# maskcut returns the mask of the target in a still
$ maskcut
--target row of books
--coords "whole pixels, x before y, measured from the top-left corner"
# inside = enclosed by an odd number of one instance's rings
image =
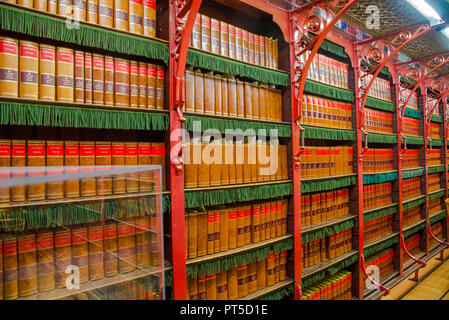
[[[418,149],[408,149],[406,150],[402,150],[402,167],[403,169],[412,168],[416,168],[420,166],[420,150]],[[431,151],[438,150],[436,149],[435,149]]]
[[[417,234],[412,236],[405,239],[405,245],[408,251],[411,255],[416,257],[420,252],[421,251],[420,246],[420,236],[421,235]],[[409,255],[407,255],[404,250],[403,253],[403,264],[411,259]]]
[[[193,278],[188,277],[187,282],[186,295],[188,300],[237,300],[257,291],[272,286],[281,281],[286,280],[287,274],[287,252],[285,251],[276,254],[272,250],[267,259],[265,259],[226,270],[219,273]]]
[[[364,243],[368,243],[375,240],[387,235],[393,232],[393,213],[391,215],[365,222],[364,223]]]
[[[436,123],[430,123],[430,137],[433,139],[440,139],[440,124]]]
[[[418,205],[405,210],[403,210],[403,225],[406,226],[410,225],[420,220],[421,218],[421,205]],[[430,202],[432,201],[431,199]],[[441,209],[441,204],[440,207]]]
[[[301,106],[302,111],[301,124],[327,127],[331,128],[352,129],[352,104],[349,103],[336,101],[308,95],[303,95]]]
[[[403,198],[404,200],[415,197],[421,195],[421,178],[419,177],[414,177],[416,178],[404,179],[403,182]]]
[[[334,190],[326,192],[301,195],[301,226],[304,227],[339,218],[349,215],[349,191],[348,187],[343,189]]]
[[[408,136],[420,136],[420,121],[421,120],[412,118],[406,117],[404,117],[402,123],[403,130],[403,134],[407,135]]]
[[[86,104],[127,107],[150,109],[164,109],[164,68],[153,64],[76,50],[23,40],[17,40],[12,38],[0,37],[0,69],[2,76],[0,80],[0,96],[4,97]]]
[[[427,149],[428,155],[428,165],[432,166],[435,165],[440,165],[441,163],[441,149],[434,148],[436,149],[428,150]]]
[[[443,198],[436,198],[434,199],[429,199],[429,214],[433,214],[438,212],[442,210]]]
[[[349,174],[353,173],[353,147],[345,146],[338,146],[334,147],[305,147],[305,151],[302,156],[301,167],[301,174],[303,179],[335,176]]]
[[[393,200],[392,195],[392,182],[387,182],[385,183],[366,185],[363,186],[363,204],[364,210],[367,210],[391,204]]]
[[[156,234],[153,230],[150,217],[144,216],[118,222],[110,221],[103,226],[99,224],[93,224],[71,228],[60,228],[53,231],[44,231],[37,233],[29,233],[18,235],[5,235],[0,238],[0,250],[3,257],[0,261],[0,270],[5,275],[3,284],[0,288],[0,298],[10,300],[35,294],[39,292],[48,292],[58,288],[65,288],[67,278],[66,269],[70,264],[79,267],[79,283],[83,283],[117,275],[159,264],[160,260],[160,253]]]
[[[198,49],[231,58],[239,61],[273,69],[278,69],[278,40],[255,34],[244,29],[225,22],[207,16],[203,14],[197,14],[193,28],[190,44],[192,48]]]
[[[407,104],[406,108],[410,108],[416,110],[418,110],[418,97],[417,92],[414,92],[412,95],[412,90],[408,89],[401,89],[400,92],[400,101],[403,102],[411,95],[411,96]]]
[[[16,3],[23,6],[41,11],[59,15],[71,18],[73,22],[78,21],[87,22],[119,30],[126,31],[152,37],[156,37],[156,0],[135,1],[107,0],[79,0],[75,1],[39,0],[3,0],[10,3]]]
[[[387,101],[391,101],[392,100],[391,89],[392,86],[390,81],[382,79],[378,77],[377,76],[374,80],[373,84],[370,88],[368,92],[368,96]],[[361,70],[361,75],[362,79],[365,78],[366,84],[369,84],[373,78],[373,74],[368,74],[362,71]]]
[[[393,134],[393,114],[385,112],[375,110],[367,108],[365,108],[365,116],[364,121],[366,130],[373,132],[385,134]]]
[[[394,170],[393,157],[393,149],[381,149],[371,148],[366,151],[364,159],[364,172],[368,173],[372,173],[388,171]]]
[[[394,251],[392,248],[388,248],[377,253],[367,258],[365,263],[365,267],[376,266],[378,269],[377,273],[375,269],[371,269],[368,273],[372,278],[376,272],[380,279],[383,279],[394,271],[394,266],[393,262],[394,258]],[[367,280],[365,274],[363,274],[363,283],[367,285]]]
[[[345,270],[337,272],[334,276],[326,275],[324,279],[318,281],[304,289],[302,295],[302,300],[352,300],[352,273]]]
[[[284,235],[287,233],[287,200],[274,200],[269,202],[256,202],[247,204],[243,203],[238,206],[225,206],[218,208],[187,210],[185,217],[186,257],[190,259],[238,248],[252,243],[256,243]]]
[[[203,113],[207,115],[216,115],[243,118],[276,121],[282,121],[282,98],[281,91],[276,89],[274,85],[259,84],[257,81],[252,83],[241,81],[230,75],[223,76],[218,74],[214,75],[213,72],[203,73],[199,69],[195,71],[189,66],[186,71],[185,90],[185,105],[184,109],[186,112]]]
[[[306,77],[311,80],[326,84],[331,86],[345,89],[349,89],[348,82],[349,77],[348,68],[348,64],[337,61],[322,54],[316,54],[313,58],[310,68]],[[310,56],[310,51],[306,51],[300,58],[300,62],[305,64],[308,60]]]
[[[288,180],[287,154],[287,146],[270,143],[256,143],[249,138],[248,143],[243,143],[243,140],[238,140],[234,143],[222,139],[220,142],[204,143],[200,143],[196,141],[187,144],[185,155],[185,184],[186,188],[191,188],[251,183],[280,180]]]
[[[441,174],[439,173],[435,173],[437,174],[432,174],[428,175],[428,186],[429,192],[430,192],[441,189]]]
[[[303,244],[302,255],[302,268],[309,268],[317,265],[322,262],[333,259],[342,255],[352,250],[352,228],[349,229],[345,230],[338,233],[334,233],[329,236],[324,236],[323,238],[314,240]]]
[[[158,165],[165,167],[165,143],[133,142],[75,141],[13,140],[0,140],[0,163],[2,178],[8,177],[17,178],[25,176],[36,176],[74,174],[81,171],[75,167],[82,166],[115,166]],[[67,198],[89,197],[100,195],[120,194],[153,191],[153,181],[152,172],[148,171],[128,174],[119,174],[113,177],[106,176],[107,171],[99,171],[97,178],[68,179],[63,181],[16,186],[0,190],[0,199],[1,203],[60,199]],[[162,184],[165,188],[164,173],[162,179]],[[34,167],[27,170],[23,167]],[[17,166],[19,170],[14,169]]]

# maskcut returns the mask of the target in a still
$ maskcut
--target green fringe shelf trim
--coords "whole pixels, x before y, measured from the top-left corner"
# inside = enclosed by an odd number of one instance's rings
[[[271,131],[269,130],[277,130],[277,137],[291,137],[292,130],[291,129],[291,125],[287,124],[282,124],[259,122],[247,120],[238,120],[230,119],[214,118],[195,116],[186,115],[187,122],[186,123],[186,128],[188,131],[192,131],[194,127],[194,122],[201,122],[201,132],[211,129],[217,130],[222,134],[226,133],[226,129],[233,130],[241,129],[244,134],[246,130],[250,129],[254,130],[255,134],[259,136],[262,135],[257,131],[261,130],[265,130],[265,136],[269,136]]]
[[[365,249],[364,248],[364,253],[365,257],[368,257],[386,248],[390,247],[395,244],[399,242],[399,236],[394,236],[396,237],[391,238],[380,243],[369,247]]]
[[[432,200],[437,198],[444,197],[446,193],[444,192],[446,191],[441,191],[436,193],[430,194],[429,195],[429,200]]]
[[[66,27],[66,18],[56,18],[19,9],[4,6],[0,6],[0,30],[15,32],[27,35],[85,47],[100,49],[115,53],[128,54],[144,57],[161,61],[168,65],[169,51],[168,45],[160,42],[120,33],[90,26],[80,23],[79,29],[70,29]]]
[[[406,139],[407,144],[410,145],[424,145],[424,138],[422,137],[411,136],[407,136]],[[404,139],[402,138],[401,137],[401,142],[404,143]]]
[[[294,284],[291,284],[287,286],[275,291],[268,294],[260,298],[260,300],[273,301],[275,301],[283,299],[285,297],[292,295],[294,291]]]
[[[403,210],[406,210],[422,204],[426,202],[426,201],[425,197],[409,202],[403,203]]]
[[[310,80],[306,80],[304,91],[306,93],[313,94],[340,101],[353,102],[354,100],[354,93],[351,91],[330,86]]]
[[[356,132],[353,130],[348,130],[336,129],[324,128],[309,126],[302,126],[305,130],[304,132],[305,138],[310,139],[323,139],[327,140],[346,141],[356,141]]]
[[[321,180],[315,181],[305,181],[301,182],[301,194],[305,194],[307,193],[327,191],[354,185],[358,182],[356,176],[347,176],[349,177],[333,178],[329,178]]]
[[[273,70],[269,70],[255,66],[212,55],[204,52],[197,51],[194,49],[189,49],[187,56],[187,60],[186,64],[192,66],[209,70],[225,74],[229,74],[262,82],[282,86],[290,86],[290,76],[287,74]]]
[[[365,107],[367,107],[375,109],[384,111],[393,112],[396,110],[396,107],[394,103],[387,101],[371,97],[367,97],[366,104],[365,102]]]
[[[168,287],[172,287],[173,285],[173,272],[172,270],[169,270],[165,271],[165,286]]]
[[[402,178],[405,179],[421,176],[423,176],[425,173],[425,169],[423,168],[418,168],[420,169],[408,170],[404,170],[402,174]]]
[[[433,114],[431,120],[431,122],[439,123],[443,123],[443,117],[439,115]]]
[[[268,199],[279,197],[288,196],[293,194],[293,188],[292,183],[284,183],[282,184],[266,185],[251,187],[246,187],[231,189],[225,189],[205,191],[186,191],[185,196],[185,208],[196,208],[204,206],[210,206],[257,200]]]
[[[381,209],[377,211],[368,213],[369,214],[364,215],[364,222],[368,222],[377,219],[394,214],[397,212],[398,208],[397,206],[394,206],[392,207]]]
[[[325,236],[329,236],[333,234],[336,234],[354,227],[355,223],[354,221],[356,218],[355,216],[353,219],[339,223],[329,226],[327,226],[321,229],[305,233],[301,235],[302,243],[303,244],[310,242],[315,240],[324,238]]]
[[[410,229],[405,230],[403,233],[404,238],[406,238],[425,228],[426,226],[426,224],[423,220],[423,222],[416,226]]]
[[[417,119],[421,119],[422,116],[420,111],[418,110],[407,108],[406,107],[404,114],[405,118],[406,117]]]
[[[444,145],[444,141],[440,139],[432,139],[432,147],[440,147]],[[430,145],[430,142],[428,142],[428,145]]]
[[[397,142],[397,136],[395,135],[386,134],[368,133],[368,142],[371,143],[379,143],[392,144],[396,144]],[[365,138],[365,135],[362,135],[362,139],[364,142]]]
[[[321,43],[320,50],[333,54],[341,58],[345,59],[349,59],[349,57],[344,48],[344,47],[341,46],[326,39]],[[302,37],[303,42],[304,41],[309,42],[309,41],[306,37]],[[312,33],[311,33],[315,38],[317,34]]]
[[[391,78],[391,74],[388,69],[388,67],[383,67],[380,73],[379,74],[379,75],[383,75],[387,77]],[[361,64],[363,66],[368,66],[368,64],[364,61],[362,61]],[[370,62],[374,65],[377,65],[377,63],[373,61]]]
[[[398,172],[390,172],[386,173],[369,175],[364,175],[363,178],[363,184],[365,185],[381,183],[387,182],[394,181],[398,179]]]
[[[443,165],[439,166],[431,167],[428,168],[428,174],[432,174],[437,173],[444,172],[444,170],[445,166]]]
[[[443,212],[439,214],[438,215],[433,217],[429,219],[429,222],[431,225],[434,224],[434,223],[446,218],[446,212]]]
[[[317,282],[325,278],[326,274],[325,270],[318,272],[311,275],[302,279],[302,285],[303,289],[304,289]]]
[[[158,113],[142,112],[122,111],[102,109],[95,109],[61,106],[19,103],[0,101],[0,125],[19,125],[60,127],[83,128],[106,129],[143,130],[167,131],[169,127],[169,120],[167,114]]]
[[[103,202],[97,201],[67,204],[59,204],[43,206],[33,206],[9,209],[5,208],[0,210],[0,229],[4,232],[16,232],[28,230],[34,230],[42,228],[53,228],[61,226],[100,222],[102,221],[102,210],[104,210],[105,219],[108,220],[116,218],[128,218],[147,215],[154,212],[153,205],[154,198],[144,197],[134,199],[123,199],[107,200]],[[167,201],[165,194],[163,204]],[[168,210],[165,205],[163,210]]]
[[[199,276],[205,276],[235,268],[244,264],[247,264],[265,259],[270,255],[270,251],[273,250],[275,254],[277,254],[283,251],[293,249],[293,239],[289,238],[281,241],[273,245],[268,245],[257,249],[228,256],[204,262],[200,262],[195,264],[188,264],[186,267],[187,276],[191,278],[196,278]]]

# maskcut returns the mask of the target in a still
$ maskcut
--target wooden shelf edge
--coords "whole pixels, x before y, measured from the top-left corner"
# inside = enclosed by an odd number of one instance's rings
[[[372,241],[365,244],[364,244],[363,248],[366,249],[370,247],[388,240],[395,237],[399,235],[399,232],[394,232],[382,237],[378,239]]]
[[[364,211],[363,214],[367,214],[378,211],[391,207],[397,206],[398,204],[399,203],[395,203],[387,205],[380,207],[378,207]]]
[[[325,270],[330,267],[354,255],[358,253],[358,250],[352,250],[334,259],[322,262],[316,266],[311,267],[309,268],[305,268],[302,273],[302,278],[305,278],[310,276],[321,271]]]
[[[339,218],[334,219],[329,221],[320,223],[315,225],[308,226],[303,228],[301,228],[301,234],[303,234],[311,232],[317,230],[322,229],[326,227],[350,220],[357,219],[358,215],[351,214],[346,216]]]
[[[272,292],[276,291],[294,283],[294,279],[286,277],[288,278],[287,279],[283,281],[277,283],[272,286],[259,290],[244,297],[237,299],[240,300],[255,300],[267,295],[271,293]]]
[[[259,186],[272,185],[288,183],[292,183],[294,181],[290,180],[274,180],[276,181],[259,182],[255,183],[239,184],[232,185],[216,186],[205,187],[195,188],[185,188],[184,191],[187,192],[191,192],[208,191],[212,190],[231,189],[235,189],[247,187],[255,187]]]

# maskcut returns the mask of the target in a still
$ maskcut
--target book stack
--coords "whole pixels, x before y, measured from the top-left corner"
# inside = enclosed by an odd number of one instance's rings
[[[186,247],[186,257],[190,259],[221,252],[256,243],[285,235],[287,232],[287,200],[281,199],[268,202],[241,203],[239,206],[223,206],[215,208],[187,210],[185,217]]]
[[[301,104],[302,112],[301,123],[307,125],[321,126],[323,127],[347,129],[352,129],[352,105],[348,103],[331,100],[313,96],[304,95],[302,98],[302,106]]]
[[[416,257],[420,252],[421,251],[420,246],[420,235],[417,234],[412,236],[405,239],[405,245],[407,249],[411,255]],[[403,250],[403,264],[411,259],[409,255],[407,255]]]
[[[441,149],[434,149],[430,150],[427,150],[429,156],[428,165],[432,166],[435,165],[441,165]]]
[[[415,197],[421,195],[421,180],[420,176],[415,178],[405,179],[403,181],[403,198],[404,200]]]
[[[429,200],[429,214],[433,214],[441,211],[442,205],[442,199],[444,198],[437,198]]]
[[[342,270],[332,276],[327,275],[325,278],[309,286],[303,290],[302,300],[352,300],[352,273],[346,270]]]
[[[364,166],[364,172],[369,173],[376,173],[394,170],[393,157],[393,149],[377,149],[371,148],[365,153]]]
[[[407,226],[416,222],[420,220],[421,218],[421,206],[420,205],[404,210],[403,213],[403,225],[406,226]]]
[[[405,150],[402,150],[403,153],[402,164],[403,169],[407,169],[420,167],[419,166],[420,163],[419,158],[420,150],[418,149],[409,149]],[[435,150],[429,150],[429,152],[433,151]]]
[[[373,85],[371,86],[369,90],[368,95],[375,98],[387,101],[391,101],[391,82],[377,77],[374,81]],[[371,74],[367,74],[362,71],[361,73],[361,77],[365,77],[367,79],[365,80],[367,84],[371,82],[373,75]]]
[[[344,63],[338,61],[321,54],[316,54],[313,59],[311,66],[307,75],[308,79],[329,85],[335,87],[339,88],[348,89],[348,64]],[[310,51],[306,51],[305,54],[300,57],[300,61],[304,63],[307,61],[310,55]]]
[[[441,139],[440,134],[440,124],[436,123],[430,123],[430,137],[433,139]]]
[[[369,221],[364,223],[364,239],[365,243],[370,242],[387,235],[393,232],[393,214],[387,216]]]
[[[276,254],[271,250],[270,255],[265,259],[255,262],[238,266],[237,268],[233,268],[205,276],[200,276],[197,278],[187,278],[187,290],[186,295],[188,300],[237,300],[257,291],[272,286],[278,282],[286,280],[287,272],[287,252],[285,251]]]
[[[363,201],[364,210],[367,210],[384,206],[388,205],[392,203],[392,185],[391,181],[386,183],[375,184],[369,185],[363,185],[363,192],[364,196]]]
[[[337,146],[335,147],[306,147],[301,161],[302,177],[306,179],[309,178],[316,178],[349,174],[353,173],[353,147],[345,146]]]
[[[392,248],[390,248],[381,251],[367,258],[365,264],[366,267],[373,266],[377,266],[379,270],[379,275],[380,279],[383,279],[394,271],[394,263],[393,265],[394,252]],[[366,277],[363,273],[363,283],[366,283]],[[370,276],[374,276],[373,275],[375,271],[372,269]]]
[[[306,194],[301,196],[301,226],[304,227],[339,218],[349,215],[349,189],[345,188],[321,193]]]
[[[322,262],[334,259],[352,250],[352,228],[345,230],[338,233],[334,233],[328,236],[305,243],[303,245],[302,264],[303,268],[309,268],[317,265]]]
[[[405,135],[412,136],[420,136],[419,123],[420,121],[421,120],[412,118],[404,117],[403,120],[402,124],[403,128],[403,132]]]
[[[368,131],[373,132],[387,134],[393,134],[393,115],[390,113],[374,110],[373,109],[365,108],[365,126]]]
[[[441,187],[441,174],[439,173],[435,173],[437,174],[430,174],[428,177],[428,184],[429,192],[436,191],[434,190],[439,190]]]

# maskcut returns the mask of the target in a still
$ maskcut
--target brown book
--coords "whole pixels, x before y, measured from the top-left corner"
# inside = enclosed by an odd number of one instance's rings
[[[98,9],[99,11],[98,4],[98,0],[88,0],[87,3],[87,21],[90,23],[97,24],[98,22]]]
[[[195,88],[195,100],[194,98],[195,103],[195,107],[194,111],[197,113],[204,113],[204,106],[205,100],[204,96],[205,90],[205,80],[204,76],[199,69],[197,70],[196,70],[194,74],[195,78],[195,82],[194,86]]]
[[[47,10],[47,0],[43,0],[39,1],[34,1],[34,5],[34,9],[44,12],[48,11]],[[16,3],[16,0],[5,1],[7,2]],[[31,1],[31,8],[32,7],[33,7],[32,3],[33,1]],[[26,1],[29,2],[30,2],[30,1]]]
[[[109,169],[111,165],[112,160],[111,143],[109,142],[95,142],[95,166],[105,166],[105,169]],[[97,195],[108,195],[112,194],[112,178],[109,176],[99,176],[97,179],[96,189],[97,191]]]
[[[130,0],[129,3],[129,31],[133,33],[142,34],[143,34],[143,2],[145,1],[139,0]]]
[[[236,175],[235,173],[236,180],[236,184],[240,184],[244,183],[243,180],[244,157],[244,143],[242,138],[238,139],[237,139],[234,145],[235,147],[234,154],[235,152],[235,160],[234,158],[236,165],[235,164],[235,169]]]
[[[248,264],[248,281],[247,279],[248,285],[248,293],[255,293],[253,292],[257,291],[257,262],[253,262],[253,263]]]
[[[201,49],[205,51],[210,52],[211,50],[211,18],[204,15],[201,15]]]
[[[240,266],[237,268],[238,288],[238,296],[239,298],[244,297],[248,295],[248,267],[245,263],[245,265]]]
[[[220,217],[220,221],[219,228],[220,226],[219,237],[219,251],[227,251],[229,247],[229,208],[222,207],[219,211]]]
[[[264,260],[257,261],[257,280],[256,278],[257,284],[257,290],[259,290],[264,289],[267,285],[267,259],[262,259]]]
[[[245,245],[245,236],[246,224],[245,207],[241,206],[237,208],[237,247],[240,247]]]
[[[28,41],[20,40],[20,51],[19,64],[20,68],[19,79],[19,97],[22,98],[37,100],[39,95],[39,85],[38,81],[39,67],[39,56],[38,43]]]
[[[115,90],[114,91],[114,100],[116,106],[129,107],[130,99],[130,75],[129,71],[130,71],[129,61],[125,59],[115,58],[114,83]]]
[[[201,144],[201,155],[202,153],[201,161],[201,165],[198,166],[198,187],[206,187],[210,186],[210,159],[209,155],[204,151],[208,144],[208,138],[203,136],[203,140]]]
[[[234,115],[241,118],[245,117],[245,84],[243,81],[237,80],[236,81],[236,115]]]
[[[93,100],[92,99],[92,80],[93,76],[92,63],[92,54],[90,53],[84,53],[84,102],[87,104],[92,104]]]
[[[189,291],[189,295],[187,298],[187,299],[192,300],[199,300],[198,291],[198,284],[197,279],[189,278],[187,278],[188,285]]]
[[[216,54],[220,54],[220,28],[219,21],[215,19],[212,18],[211,21],[211,52]]]
[[[215,114],[214,108],[215,106],[215,92],[214,88],[215,88],[213,72],[208,72],[210,73],[204,74],[204,113],[207,114]]]
[[[227,271],[227,275],[228,279],[227,278],[228,284],[228,299],[231,300],[237,300],[239,296],[238,291],[239,293],[238,275],[237,268],[232,268]]]
[[[147,142],[138,142],[138,165],[143,166],[141,165],[147,166],[151,164],[151,143]],[[148,171],[143,171],[138,173],[139,181],[139,192],[148,192],[153,190],[153,176],[152,172]]]
[[[89,266],[89,279],[92,280],[100,279],[104,278],[104,267],[103,244],[103,226],[93,224],[95,225],[89,225],[88,230],[88,244],[89,256],[88,260]]]
[[[192,44],[193,48],[200,49],[202,49],[202,37],[201,18],[201,14],[198,13],[195,19],[195,20],[192,32]]]
[[[139,63],[136,61],[131,61],[130,64],[130,107],[138,108],[139,106],[139,80],[140,76],[139,71]]]
[[[221,223],[220,219],[221,215],[221,210],[218,210],[218,209],[214,211],[214,253],[216,253],[220,252],[220,240],[221,242],[220,235],[220,228]]]
[[[105,56],[104,59],[104,104],[110,106],[114,105],[114,58],[110,56]]]
[[[144,0],[143,3],[143,34],[146,36],[152,37],[156,37],[156,1],[154,0]]]
[[[79,283],[86,283],[89,279],[89,275],[88,252],[88,236],[87,227],[77,227],[72,230],[72,261],[75,266],[78,266],[80,274]]]
[[[266,99],[267,93],[268,90],[266,85],[265,84],[261,84],[261,85],[259,88],[259,101],[258,106],[259,104],[259,118],[262,120],[267,120],[267,103]]]
[[[147,216],[136,217],[136,264],[138,268],[144,268],[150,266],[151,262],[150,248],[151,244],[150,235],[151,229],[150,222],[150,218],[151,217]]]
[[[50,13],[57,14],[57,0],[48,0],[47,7],[47,12]]]
[[[249,61],[247,62],[254,64],[255,62],[255,49],[254,34],[249,32],[248,34],[249,52]]]
[[[270,202],[270,215],[271,219],[270,224],[270,236],[271,238],[275,238],[276,236],[276,229],[277,213],[277,209],[276,202],[274,201],[272,202]]]
[[[259,58],[260,62],[259,64],[260,66],[265,67],[266,65],[266,61],[265,46],[265,42],[266,38],[263,36],[259,36],[260,41],[259,54]]]
[[[1,73],[0,82],[0,97],[18,98],[18,94],[19,62],[19,51],[18,40],[12,38],[4,37],[0,37],[0,75]]]
[[[18,282],[19,275],[18,274],[18,257],[17,240],[15,236],[11,235],[2,235],[3,241],[3,267],[2,271],[4,272],[5,276],[3,287],[4,289],[4,296],[5,300],[12,300],[17,299],[19,295]]]
[[[208,240],[208,233],[205,231],[208,230],[208,212],[205,210],[199,210],[197,217],[197,228],[198,232],[197,237],[197,255],[198,257],[203,256],[207,254]]]
[[[82,21],[86,21],[87,5],[87,0],[75,0],[72,5],[73,7],[72,11],[73,13],[73,17],[75,20]]]
[[[260,104],[259,106],[260,100],[259,95],[260,89],[259,84],[256,82],[255,82],[251,84],[252,91],[251,96],[252,114],[252,118],[256,119],[260,119]]]
[[[237,46],[236,39],[236,27],[230,24],[228,25],[229,37],[229,53],[228,57],[234,59],[236,59],[236,44]]]
[[[55,83],[56,67],[56,48],[53,46],[41,44],[39,46],[39,100],[45,100],[54,101],[56,97]],[[75,102],[84,102],[84,82],[82,82],[82,88],[81,99]],[[84,68],[84,59],[83,57],[82,66],[82,71]],[[81,76],[83,77],[83,70]],[[0,82],[0,88],[1,86],[1,80]]]
[[[238,212],[237,208],[233,207],[230,207],[232,208],[229,208],[228,223],[229,234],[228,239],[229,249],[235,249],[237,246],[237,234],[238,230],[237,221],[237,216]]]
[[[195,110],[195,75],[193,71],[193,67],[190,66],[186,68],[185,83],[185,102],[184,111],[187,112],[194,112]]]
[[[165,153],[166,155],[165,147],[165,143],[152,143],[152,145],[151,152],[152,150],[151,163],[154,165],[161,165],[161,170],[162,176],[160,177],[162,186],[162,190],[166,190],[166,179],[165,158]]]
[[[215,115],[222,115],[222,100],[223,102],[222,93],[222,77],[219,75],[215,75],[214,80],[214,98],[215,102],[214,107],[214,111]]]
[[[148,64],[148,70],[147,93],[148,97],[147,100],[147,104],[149,109],[156,109],[157,105],[156,97],[157,93],[157,66],[153,64]]]
[[[156,105],[156,109],[161,110],[165,109],[164,108],[164,84],[165,72],[163,67],[161,66],[157,66],[157,88]]]
[[[130,166],[134,166],[138,164],[138,154],[137,143],[133,142],[126,142],[125,145],[125,165]],[[138,184],[139,186],[138,179],[138,173],[129,173],[131,174],[127,174],[127,178],[125,178],[126,193],[133,193],[138,192]]]
[[[82,166],[95,166],[95,142],[80,142],[79,165]],[[80,184],[80,195],[83,197],[96,195],[96,182],[95,178],[82,178]],[[94,168],[82,168],[81,171],[94,171]]]
[[[27,166],[32,167],[45,167],[46,163],[46,145],[45,141],[37,140],[29,140],[27,143]],[[46,196],[46,192],[45,183],[27,185],[27,190],[28,200],[34,201],[37,200],[45,200]],[[45,175],[45,169],[28,169],[28,176],[41,176]]]
[[[209,210],[207,215],[208,219],[207,229],[207,254],[213,254],[215,250],[215,212],[212,208],[211,210]]]
[[[59,0],[58,3],[58,12],[57,10],[58,15],[65,16],[67,17],[72,16],[72,1],[68,0]],[[32,7],[32,2],[34,1],[30,1],[31,5],[30,7]]]
[[[260,203],[260,223],[259,227],[260,231],[260,241],[265,241],[266,239],[266,210],[265,203]]]
[[[184,220],[185,226],[184,224],[184,229],[185,247],[186,251],[185,252],[185,259],[188,259],[189,257],[189,219],[189,215],[187,211],[186,211],[184,215],[185,219]],[[187,298],[189,298],[188,296]]]
[[[126,219],[118,223],[117,232],[118,256],[118,269],[120,273],[124,273],[132,271],[136,269],[136,253],[135,230],[135,225],[134,220],[130,219]]]
[[[104,56],[96,54],[93,54],[92,64],[93,68],[92,69],[93,78],[92,84],[93,82],[93,104],[104,105]]]
[[[229,29],[228,24],[222,21],[219,22],[220,26],[220,53],[222,56],[229,57]]]
[[[84,52],[82,51],[77,51],[79,50],[75,51],[75,64],[74,77],[75,81],[74,102],[79,103],[84,103],[85,99],[84,84],[85,86],[84,79],[84,72],[85,74],[84,67]],[[41,92],[42,88],[42,86],[40,90]],[[54,88],[53,86],[53,90],[54,92]]]
[[[228,82],[226,78],[221,78],[221,96],[222,100],[221,105],[221,114],[224,116],[228,116],[229,111],[228,110]]]
[[[71,231],[61,228],[55,231],[55,276],[56,288],[64,288],[66,284],[67,275],[65,271],[67,267],[72,264]]]
[[[249,63],[249,35],[247,30],[243,30],[242,28],[242,56],[243,62]]]
[[[258,243],[260,240],[260,203],[256,203],[252,205],[251,228],[251,242],[254,243]]]
[[[254,64],[259,65],[261,65],[260,60],[260,36],[258,35],[254,35]]]
[[[55,289],[55,277],[54,254],[54,237],[52,232],[43,231],[37,233],[37,261],[38,283],[38,292],[46,292]]]
[[[231,140],[227,140],[226,143],[226,147],[227,151],[226,153],[227,161],[229,164],[229,184],[235,184],[237,183],[236,174],[236,155],[235,150],[236,152],[235,143]]]
[[[216,274],[214,274],[206,276],[206,299],[209,300],[217,300],[217,278]]]
[[[198,300],[207,300],[207,295],[206,282],[206,277],[204,276],[199,276],[197,282],[198,280]]]
[[[226,270],[216,274],[217,286],[217,300],[228,300],[228,277],[227,272]]]
[[[125,31],[129,31],[129,1],[119,0],[114,0],[114,28],[120,30]]]
[[[274,69],[278,69],[278,40],[272,40],[272,62],[273,60],[272,67]]]
[[[265,227],[264,231],[265,237],[266,240],[271,239],[271,207],[270,202],[266,202],[265,205]]]
[[[36,241],[36,237],[34,233],[30,234],[23,234],[19,236],[17,241],[18,253],[19,296],[24,297],[37,293],[37,258]]]
[[[244,117],[252,119],[253,117],[253,106],[252,101],[253,103],[252,94],[252,87],[250,83],[248,82],[244,82]]]
[[[201,147],[201,145],[195,140],[188,144],[187,145],[186,152],[189,156],[186,162],[185,163],[185,187],[188,188],[196,188],[198,185],[198,163],[194,163],[198,161],[196,161],[195,152],[198,152]]]
[[[227,98],[228,108],[228,115],[231,117],[237,117],[237,83],[235,79],[233,78],[228,78],[227,81],[227,94],[228,100]]]
[[[236,48],[236,52],[235,59],[239,61],[243,61],[243,40],[242,29],[238,27],[235,27]]]
[[[57,77],[56,82],[57,87],[56,90],[56,97],[57,101],[68,102],[74,102],[74,53],[73,49],[57,47],[57,56],[56,73]]]
[[[105,224],[103,232],[104,242],[103,241],[104,251],[104,275],[107,277],[113,276],[118,273],[117,244],[117,223],[112,221]]]
[[[46,146],[46,157],[47,175],[55,175],[53,174],[62,175],[64,172],[63,168],[64,164],[64,148],[63,141],[47,141]],[[62,199],[64,196],[64,181],[58,181],[56,182],[48,182],[46,185],[46,195],[47,199]],[[51,168],[56,167],[58,168]]]
[[[227,148],[226,140],[224,137],[221,141],[222,163],[220,166],[221,172],[220,171],[221,181],[221,185],[228,185],[230,184],[229,177],[229,161],[227,161],[227,155],[230,161],[230,156],[225,153],[232,151]]]
[[[10,177],[11,157],[11,141],[9,140],[0,140],[0,167],[4,169],[1,170],[3,171],[0,176],[3,178],[8,178]],[[0,188],[0,203],[9,203],[11,199],[10,198],[10,188],[6,187],[4,188]],[[0,270],[2,270],[1,267]]]

